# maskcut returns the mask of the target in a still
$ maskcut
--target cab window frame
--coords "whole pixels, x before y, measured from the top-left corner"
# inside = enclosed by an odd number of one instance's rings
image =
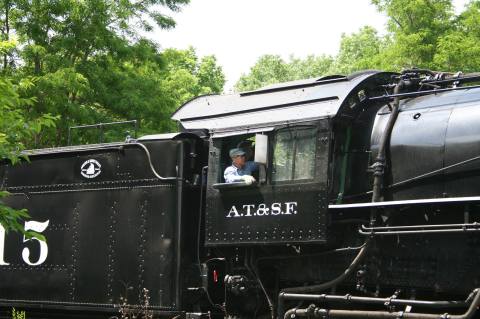
[[[256,135],[252,131],[247,133],[239,134],[233,134],[228,136],[212,139],[212,145],[216,145],[216,150],[217,148],[215,159],[216,172],[213,184],[214,188],[220,189],[224,189],[248,187],[253,186],[241,183],[243,182],[233,183],[226,183],[224,179],[224,172],[226,168],[233,164],[228,154],[229,150],[236,147],[240,142],[249,140]]]
[[[310,122],[292,126],[293,125],[280,127],[275,130],[271,133],[269,152],[270,152],[269,161],[269,184],[274,185],[297,184],[313,182],[317,179],[317,159],[319,144],[318,137],[319,139],[319,128],[317,122]],[[287,132],[289,131],[296,135],[292,139],[293,143],[292,147],[294,153],[290,155],[293,160],[290,166],[291,173],[289,179],[275,179],[276,169],[275,147],[276,147],[279,135],[283,132]],[[298,160],[297,158],[298,154],[298,141],[296,137],[298,132],[312,130],[311,142],[313,143],[312,148],[315,151],[310,155],[309,168],[312,172],[308,178],[295,178],[295,171]]]

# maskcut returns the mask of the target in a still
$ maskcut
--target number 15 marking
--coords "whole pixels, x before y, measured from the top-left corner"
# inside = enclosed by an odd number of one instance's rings
[[[40,265],[45,262],[48,255],[48,247],[46,242],[38,240],[37,238],[27,238],[23,235],[23,242],[25,243],[31,240],[38,242],[40,251],[39,257],[37,261],[30,261],[30,250],[28,247],[24,247],[22,251],[22,258],[25,263],[31,266],[36,266]],[[41,233],[46,230],[49,224],[49,220],[44,222],[30,221],[26,221],[24,226],[25,231],[32,230],[36,232]],[[6,266],[10,264],[4,260],[4,256],[5,240],[5,228],[0,224],[0,266]]]

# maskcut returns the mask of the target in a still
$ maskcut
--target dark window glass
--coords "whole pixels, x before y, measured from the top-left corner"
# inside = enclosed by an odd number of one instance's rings
[[[316,145],[316,128],[298,128],[296,129],[281,130],[276,133],[273,148],[273,166],[272,181],[306,180],[314,178],[315,157]]]

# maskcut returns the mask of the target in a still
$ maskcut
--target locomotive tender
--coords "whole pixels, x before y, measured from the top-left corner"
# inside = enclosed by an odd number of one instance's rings
[[[400,74],[374,71],[284,83],[241,94],[200,96],[186,103],[171,117],[179,122],[180,133],[153,135],[116,143],[64,147],[29,151],[30,162],[12,166],[5,161],[0,167],[1,189],[11,193],[6,202],[14,208],[27,208],[33,220],[25,221],[25,228],[42,233],[48,240],[44,242],[0,230],[0,304],[2,317],[10,317],[11,307],[26,310],[29,318],[97,317],[101,318],[142,316],[168,318],[292,318],[296,317],[361,318],[467,319],[478,316],[480,277],[480,90],[478,74],[449,74],[413,69]],[[222,171],[231,164],[228,151],[243,141],[251,141],[255,147],[255,159],[259,164],[255,184],[225,183]]]

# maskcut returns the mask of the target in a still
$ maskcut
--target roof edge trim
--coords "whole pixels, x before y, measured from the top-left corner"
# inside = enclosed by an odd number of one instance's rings
[[[226,113],[210,115],[194,117],[187,118],[183,118],[181,122],[185,122],[198,120],[202,120],[214,118],[224,117],[241,114],[252,113],[279,108],[289,107],[293,106],[310,104],[335,100],[339,100],[338,96],[330,96],[330,97],[308,100],[301,101],[293,103],[280,104],[271,106],[269,106],[247,110],[238,111]]]
[[[270,93],[275,92],[294,89],[303,88],[333,83],[346,81],[350,80],[346,77],[338,77],[334,78],[323,80],[320,79],[310,83],[296,84],[272,88],[260,89],[252,91],[242,92],[238,94],[241,96],[249,96],[253,95]]]

